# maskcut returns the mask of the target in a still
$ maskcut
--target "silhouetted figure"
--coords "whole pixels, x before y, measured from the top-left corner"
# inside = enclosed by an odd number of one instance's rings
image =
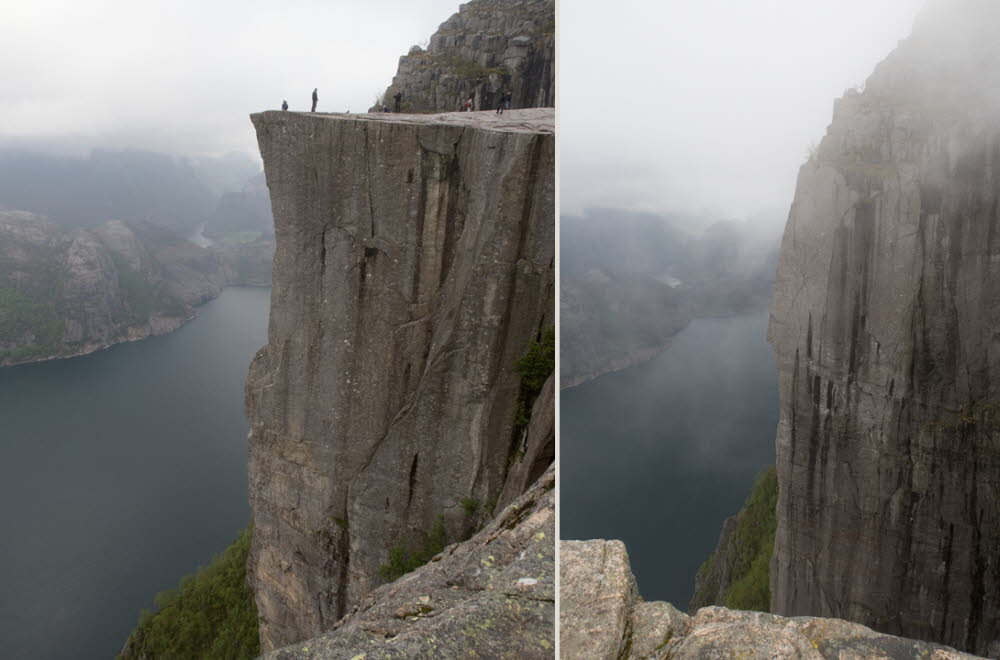
[[[395,102],[394,105],[396,113],[400,113],[402,92],[397,92],[393,97]]]
[[[465,111],[470,112],[474,110],[474,96],[470,96],[465,103]]]
[[[382,108],[382,112],[387,113],[391,112],[390,111],[390,109],[387,105],[383,105]]]
[[[504,104],[505,109],[509,110],[511,107],[512,93],[510,89],[507,89],[502,96],[502,100]]]
[[[288,110],[288,107],[287,100],[283,100],[281,108],[283,112]]]
[[[312,103],[311,112],[315,112],[318,100],[318,88],[314,88],[312,95]]]

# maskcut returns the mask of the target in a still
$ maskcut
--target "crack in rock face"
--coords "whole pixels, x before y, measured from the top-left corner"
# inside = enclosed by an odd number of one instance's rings
[[[555,473],[551,466],[528,490],[469,540],[448,547],[428,564],[367,595],[327,634],[265,654],[265,660],[305,660],[313,658],[447,658],[474,657],[501,660],[549,660],[553,657],[555,628],[554,567]]]
[[[980,0],[930,1],[909,37],[872,73],[863,92],[852,90],[837,101],[832,124],[813,157],[802,168],[781,249],[768,335],[779,367],[780,416],[776,442],[779,483],[778,524],[771,570],[772,610],[780,614],[830,616],[856,621],[884,632],[940,642],[979,654],[995,653],[1000,631],[1000,433],[996,422],[1000,398],[1000,360],[996,332],[1000,324],[1000,212],[1000,41],[1000,6]]]
[[[494,510],[500,511],[536,480],[551,461],[553,442],[552,386],[542,388],[526,430],[514,425],[522,388],[514,364],[554,321],[554,114],[552,108],[454,115],[337,115],[267,111],[253,116],[274,213],[276,246],[268,343],[253,360],[247,383],[247,409],[251,426],[249,480],[254,532],[248,567],[260,617],[262,649],[266,651],[324,633],[383,581],[379,571],[393,547],[420,548],[440,520],[448,542],[468,538]]]

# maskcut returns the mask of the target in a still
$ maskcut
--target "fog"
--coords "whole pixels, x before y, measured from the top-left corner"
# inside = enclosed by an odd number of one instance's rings
[[[319,111],[364,112],[391,81],[399,58],[413,44],[423,42],[458,8],[459,0],[382,0],[378,3],[306,0],[279,3],[256,0],[190,1],[97,0],[85,3],[74,0],[41,0],[5,4],[0,29],[0,145],[43,146],[49,149],[82,152],[92,147],[145,149],[172,153],[215,155],[238,149],[256,154],[256,140],[247,115],[263,109],[278,109],[285,98],[293,110],[309,110],[311,89],[319,87]]]
[[[797,172],[810,146],[821,138],[832,116],[833,100],[849,88],[861,85],[874,68],[910,31],[923,0],[701,0],[625,1],[613,3],[578,0],[559,4],[561,205],[564,216],[598,205],[659,213],[682,213],[713,217],[785,217],[791,201]]]

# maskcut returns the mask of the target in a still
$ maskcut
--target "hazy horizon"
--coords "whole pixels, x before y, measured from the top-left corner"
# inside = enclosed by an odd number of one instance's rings
[[[0,148],[18,147],[81,155],[93,148],[154,151],[176,155],[216,156],[239,150],[257,157],[256,140],[248,114],[279,107],[286,98],[292,110],[309,110],[311,89],[319,87],[319,111],[364,112],[395,75],[398,59],[414,44],[425,42],[441,23],[458,11],[459,0],[385,0],[379,3],[324,3],[313,0],[278,5],[257,0],[207,3],[187,0],[155,4],[104,0],[83,4],[65,0],[44,0],[7,6],[0,27],[0,58],[5,62],[0,94]]]
[[[609,13],[606,2],[579,0],[559,5],[560,60],[559,113],[561,215],[578,216],[588,207],[611,207],[662,214],[681,213],[719,218],[784,217],[788,212],[799,166],[804,162],[810,145],[819,141],[831,119],[834,99],[861,83],[910,31],[923,0],[887,0],[877,5],[859,0],[757,0],[741,3],[713,0],[696,3],[668,0],[656,4],[627,0]]]

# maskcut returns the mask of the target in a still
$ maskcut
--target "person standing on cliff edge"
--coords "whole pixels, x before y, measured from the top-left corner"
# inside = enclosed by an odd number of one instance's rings
[[[312,103],[311,112],[315,112],[318,100],[318,88],[314,88],[312,95]]]
[[[287,100],[283,100],[281,107],[282,111],[287,111],[288,109],[288,107]]]
[[[399,90],[393,97],[395,102],[394,105],[395,113],[400,113],[401,104],[401,100],[402,94]]]

